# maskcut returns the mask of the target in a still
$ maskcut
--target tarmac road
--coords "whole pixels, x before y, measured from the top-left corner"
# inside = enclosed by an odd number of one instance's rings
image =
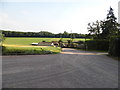
[[[17,56],[3,56],[2,68],[3,72],[2,73],[3,88],[117,88],[118,86],[118,61],[112,59],[105,55],[107,53],[101,53],[84,51],[76,50],[68,48],[69,49],[63,49],[63,51],[61,54],[47,55],[23,55]]]

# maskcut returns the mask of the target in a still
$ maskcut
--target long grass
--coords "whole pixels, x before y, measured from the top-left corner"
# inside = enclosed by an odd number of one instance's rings
[[[61,52],[61,48],[59,47],[50,47],[52,46],[46,47],[33,47],[35,46],[31,47],[13,47],[5,46],[2,53],[4,55],[35,55],[48,54],[56,54]]]

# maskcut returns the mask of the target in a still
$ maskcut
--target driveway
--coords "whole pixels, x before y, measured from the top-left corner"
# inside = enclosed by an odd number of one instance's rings
[[[35,55],[7,56],[3,56],[2,68],[3,72],[2,71],[3,75],[2,77],[3,79],[3,88],[117,88],[118,86],[118,61],[112,59],[105,55],[107,54],[105,53],[91,52],[78,50],[67,48],[68,49],[63,49],[63,51],[61,54],[47,55]]]

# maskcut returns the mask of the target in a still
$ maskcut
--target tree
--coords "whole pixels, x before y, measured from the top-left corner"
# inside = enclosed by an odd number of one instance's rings
[[[89,33],[90,31],[90,35],[91,33],[93,37],[95,39],[100,39],[101,29],[100,25],[101,27],[101,21],[100,23],[98,20],[94,23],[94,21],[91,25],[91,23],[88,23],[88,27],[87,28]]]
[[[65,31],[64,30],[63,36],[64,38],[68,38],[69,37],[69,33]]]
[[[53,33],[46,31],[40,31],[39,34],[40,37],[53,37],[54,36]]]
[[[87,27],[88,31],[89,33],[90,31],[90,33],[93,37],[95,39],[108,39],[111,37],[109,36],[114,36],[120,34],[120,29],[118,27],[119,25],[116,20],[117,20],[117,19],[114,14],[113,10],[110,6],[110,10],[108,10],[108,14],[107,15],[106,20],[98,22],[100,21],[97,20],[94,24],[94,21],[91,25],[91,23],[88,23],[88,29]]]
[[[63,47],[63,42],[62,37],[58,42],[60,47]]]
[[[75,33],[72,33],[71,32],[70,37],[72,40],[75,39]]]
[[[4,33],[3,35],[1,29],[0,32],[0,43],[1,43],[5,40]]]
[[[113,10],[110,6],[110,10],[109,10],[107,15],[106,20],[102,21],[101,27],[102,29],[102,37],[105,38],[109,38],[111,36],[118,34],[119,30],[118,29],[118,24],[116,20],[117,20],[117,19],[114,14]]]

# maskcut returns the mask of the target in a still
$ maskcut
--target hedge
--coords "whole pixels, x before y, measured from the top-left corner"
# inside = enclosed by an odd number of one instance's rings
[[[109,41],[107,40],[89,40],[91,41],[86,41],[86,49],[89,50],[97,50],[108,51],[109,47]]]
[[[108,53],[109,51],[109,55],[113,56],[117,56],[120,57],[120,36],[116,36],[118,37],[111,37],[110,41],[110,45]]]

